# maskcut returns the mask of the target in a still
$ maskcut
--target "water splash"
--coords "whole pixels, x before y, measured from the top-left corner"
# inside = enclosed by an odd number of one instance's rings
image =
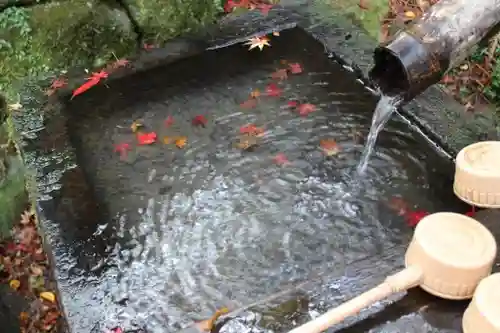
[[[358,174],[364,174],[370,158],[373,152],[376,142],[378,135],[392,115],[396,110],[402,99],[398,96],[390,96],[382,95],[376,107],[373,115],[371,127],[368,136],[362,156],[357,168]]]

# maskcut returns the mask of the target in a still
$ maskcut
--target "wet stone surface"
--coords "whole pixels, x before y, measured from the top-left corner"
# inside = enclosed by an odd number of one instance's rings
[[[310,311],[320,311],[380,281],[382,277],[400,267],[403,254],[413,229],[388,205],[392,198],[401,196],[415,208],[432,212],[444,210],[462,212],[468,209],[454,198],[451,188],[452,163],[441,155],[401,117],[394,117],[380,137],[365,177],[354,174],[366,136],[377,99],[356,80],[354,75],[327,57],[323,46],[300,29],[292,29],[271,40],[272,48],[249,52],[243,44],[207,52],[162,67],[110,81],[65,104],[64,117],[47,118],[46,129],[28,150],[35,151],[46,175],[56,175],[49,158],[66,159],[60,147],[73,146],[79,167],[66,171],[60,182],[61,189],[40,200],[47,233],[55,256],[64,306],[73,332],[98,332],[117,325],[129,330],[143,329],[148,332],[174,332],[226,305],[241,306],[262,299],[296,281],[307,280],[316,275],[326,275],[325,283],[312,283],[299,294],[306,303],[269,314],[269,304],[249,313],[252,321],[244,323],[244,315],[220,329],[239,333],[253,326],[273,326],[276,332],[284,332],[287,325],[306,319]],[[349,328],[344,332],[370,331],[377,332],[421,332],[424,325],[431,332],[458,332],[457,319],[461,314],[461,305],[438,301],[417,291],[386,309],[384,322],[369,319]],[[235,148],[241,126],[251,123],[264,129],[264,135],[250,152]],[[137,119],[158,136],[158,143],[140,146],[129,126]],[[277,69],[287,67],[281,62],[300,63],[304,71],[281,81],[269,77]],[[335,139],[341,152],[327,158],[319,146],[322,139]],[[287,102],[313,103],[317,110],[302,118]],[[254,89],[262,91],[255,109],[239,107]],[[181,149],[161,141],[181,135],[187,136],[187,145]],[[116,144],[129,143],[131,150],[122,158],[114,150]],[[209,120],[205,127],[192,127],[192,119],[201,114]],[[273,82],[282,92],[280,96],[266,96],[266,87]],[[285,154],[289,163],[276,163],[276,154]],[[174,123],[167,127],[165,121],[172,115]],[[46,187],[55,186],[46,178]]]

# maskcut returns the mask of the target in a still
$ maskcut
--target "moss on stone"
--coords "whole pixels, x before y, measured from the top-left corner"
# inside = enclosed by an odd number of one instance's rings
[[[134,17],[143,30],[146,39],[159,43],[166,41],[181,34],[201,29],[207,24],[215,22],[217,17],[222,11],[222,0],[124,0],[131,9]]]
[[[28,8],[9,8],[0,14],[0,81],[0,88],[11,98],[16,89],[15,82],[26,79],[31,80],[50,72],[77,66],[88,67],[100,66],[111,59],[113,54],[119,56],[130,53],[136,47],[136,37],[125,14],[119,10],[99,1],[75,0],[60,2],[54,2],[42,5],[38,5]]]

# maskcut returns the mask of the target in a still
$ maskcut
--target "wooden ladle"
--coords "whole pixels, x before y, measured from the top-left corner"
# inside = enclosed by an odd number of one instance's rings
[[[497,248],[495,240],[490,231],[480,223],[472,218],[457,213],[441,212],[429,215],[422,219],[417,226],[405,256],[405,269],[388,277],[380,284],[374,288],[306,323],[288,332],[291,333],[320,333],[332,326],[341,322],[346,318],[357,314],[364,308],[386,298],[392,294],[404,291],[417,286],[434,295],[446,299],[459,300],[472,298],[475,290],[481,280],[490,275],[496,255]]]

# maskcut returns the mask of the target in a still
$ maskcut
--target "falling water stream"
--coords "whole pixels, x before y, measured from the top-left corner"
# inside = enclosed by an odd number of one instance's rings
[[[370,158],[373,152],[377,139],[378,135],[392,115],[396,110],[401,100],[398,96],[387,96],[382,94],[380,99],[377,104],[374,112],[370,129],[365,145],[357,170],[358,174],[364,174]]]

